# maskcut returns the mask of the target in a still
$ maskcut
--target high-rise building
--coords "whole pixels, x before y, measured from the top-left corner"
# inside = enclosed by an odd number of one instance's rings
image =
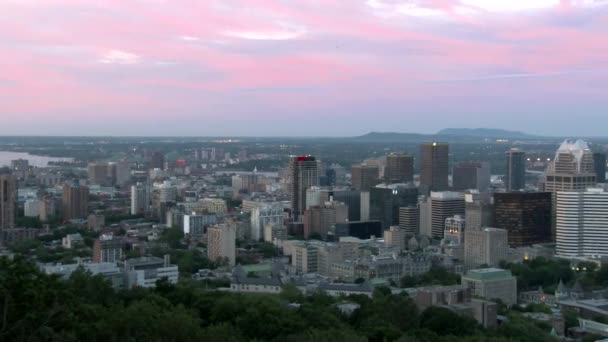
[[[116,162],[110,163],[111,167],[112,177],[116,185],[122,186],[126,184],[130,180],[131,176],[131,166],[128,160],[124,159]]]
[[[490,164],[487,162],[461,162],[454,166],[452,176],[453,184],[452,189],[460,191],[474,189],[482,192],[487,191],[491,183]]]
[[[471,230],[479,230],[483,227],[487,227],[492,225],[494,221],[493,216],[494,210],[492,202],[493,200],[492,196],[488,193],[471,192],[465,194],[465,211],[466,229]]]
[[[384,229],[388,229],[388,227],[399,224],[399,208],[404,207],[413,206],[417,205],[418,199],[418,189],[411,183],[409,184],[381,184],[370,189],[370,219],[381,221]]]
[[[183,215],[183,230],[184,234],[189,236],[191,239],[198,240],[203,239],[205,231],[205,227],[217,223],[217,215],[208,213],[202,214],[198,214],[194,212],[190,215]]]
[[[596,174],[596,179],[597,183],[606,183],[606,170],[607,160],[606,153],[603,153],[597,152],[593,154],[594,165],[594,169]]]
[[[430,237],[436,239],[442,239],[443,237],[446,219],[453,216],[458,215],[464,216],[465,206],[464,195],[461,193],[444,191],[446,192],[431,192],[431,195],[427,199],[425,207],[424,205],[425,215],[425,225],[431,224],[419,233],[426,235],[430,233]],[[422,218],[423,214],[421,209],[421,227],[423,223]]]
[[[333,226],[340,222],[348,222],[348,209],[345,204],[338,202],[328,202],[323,205],[315,206],[305,210],[303,217],[304,229],[304,238],[307,239],[314,235],[319,235],[322,239],[326,239],[328,234]]]
[[[13,175],[9,173],[0,174],[0,229],[10,229],[15,227],[17,196],[17,180]]]
[[[65,220],[80,219],[85,219],[88,215],[88,204],[89,188],[85,186],[76,185],[72,184],[66,184],[63,188],[63,216]]]
[[[448,143],[438,142],[429,142],[421,145],[421,159],[420,184],[425,190],[432,191],[444,191],[448,190],[449,156],[449,147]]]
[[[505,176],[505,182],[506,190],[510,192],[511,191],[525,189],[526,158],[525,152],[524,152],[519,149],[513,148],[506,152],[507,164]]]
[[[297,220],[306,208],[306,190],[311,187],[319,185],[318,163],[315,157],[311,156],[291,156],[289,162],[289,169],[288,182],[290,186],[290,197],[293,217]]]
[[[483,228],[480,230],[465,230],[465,268],[468,270],[477,268],[481,266],[491,267],[495,267],[499,265],[500,261],[507,259],[508,253],[508,233],[505,229],[491,228]]]
[[[399,216],[398,220],[399,226],[408,236],[419,235],[420,219],[420,210],[417,204],[412,206],[404,207],[399,207]]]
[[[387,182],[392,183],[408,183],[413,182],[414,178],[414,158],[412,155],[396,153],[392,153],[386,156],[386,164],[384,176]]]
[[[165,168],[165,160],[164,155],[160,152],[159,151],[155,151],[150,158],[149,167],[149,169],[157,169],[164,170]]]
[[[512,192],[510,193],[494,193],[494,227],[504,229],[508,231],[508,239],[510,247],[520,247],[540,243],[552,241],[551,226],[552,194],[547,192]]]
[[[591,188],[585,191],[558,192],[556,208],[556,254],[565,257],[608,257],[608,193],[602,189]]]
[[[141,183],[137,183],[136,185],[131,186],[131,215],[146,215],[149,211],[150,200],[149,199],[149,192],[146,185]]]
[[[123,257],[124,240],[119,237],[115,237],[111,235],[102,235],[94,241],[93,250],[93,263],[103,263],[107,262],[114,263],[119,262]]]
[[[228,265],[234,266],[236,261],[236,227],[231,225],[224,225],[217,225],[209,228],[207,233],[208,235],[208,258],[214,261],[223,260],[227,261]]]
[[[360,191],[369,191],[373,187],[379,183],[379,167],[376,165],[353,165],[351,171],[351,179],[353,188]]]
[[[264,234],[266,225],[270,224],[277,226],[283,226],[284,222],[284,216],[283,205],[280,203],[266,203],[262,205],[254,207],[251,211],[251,239],[256,241],[265,240],[265,236]]]
[[[556,153],[555,159],[548,165],[545,175],[544,190],[555,193],[559,191],[576,191],[583,190],[596,185],[596,177],[594,165],[593,155],[586,142],[580,140],[574,141],[566,140],[560,146]]]
[[[88,163],[88,176],[90,184],[101,185],[106,185],[108,181],[108,167],[107,163]]]

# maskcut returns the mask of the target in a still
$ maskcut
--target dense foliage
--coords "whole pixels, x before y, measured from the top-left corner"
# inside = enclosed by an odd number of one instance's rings
[[[195,282],[190,281],[174,285],[160,280],[156,289],[115,290],[100,276],[91,276],[83,272],[75,272],[67,281],[43,274],[34,266],[21,259],[11,261],[3,257],[0,261],[0,340],[11,341],[29,340],[94,341],[188,341],[192,340],[209,341],[427,341],[548,341],[552,340],[545,330],[516,316],[496,330],[484,330],[471,319],[457,315],[447,309],[431,308],[420,313],[412,300],[405,295],[393,295],[385,288],[378,288],[372,298],[357,296],[336,299],[320,293],[305,297],[293,287],[286,288],[281,295],[236,294],[209,290]],[[350,316],[342,313],[337,305],[346,301],[361,305]],[[289,305],[296,302],[300,305]]]
[[[420,286],[435,285],[443,285],[447,286],[460,284],[460,276],[457,274],[449,272],[446,268],[439,266],[432,266],[430,270],[422,275],[412,276],[404,276],[401,280],[401,287],[404,288]]]

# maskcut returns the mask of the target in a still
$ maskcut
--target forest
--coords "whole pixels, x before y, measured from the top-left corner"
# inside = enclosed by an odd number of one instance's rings
[[[511,312],[507,322],[492,330],[485,330],[471,318],[460,316],[447,309],[433,307],[420,312],[411,298],[406,295],[393,295],[388,288],[377,287],[372,297],[358,296],[336,298],[320,293],[304,295],[295,288],[285,287],[280,295],[240,294],[210,290],[191,280],[181,281],[176,285],[160,280],[155,289],[114,290],[104,278],[77,271],[68,280],[41,273],[35,265],[19,257],[12,260],[4,257],[0,261],[0,341],[101,341],[299,341],[553,341],[549,327],[523,319],[518,312]],[[355,304],[358,308],[345,314],[340,308],[343,303]]]

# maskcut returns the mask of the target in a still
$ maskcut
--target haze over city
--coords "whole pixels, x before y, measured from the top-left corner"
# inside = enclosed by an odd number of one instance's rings
[[[573,1],[543,0],[460,0],[404,1],[391,0],[345,1],[326,0],[310,1],[177,1],[147,0],[131,1],[7,0],[0,2],[0,108],[2,120],[1,135],[99,135],[222,136],[346,136],[378,131],[433,133],[445,127],[486,127],[516,130],[534,134],[603,136],[608,123],[606,90],[608,70],[608,2],[599,0]]]

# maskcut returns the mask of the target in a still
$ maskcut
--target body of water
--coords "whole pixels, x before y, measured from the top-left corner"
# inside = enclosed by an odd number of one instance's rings
[[[73,158],[59,158],[43,156],[29,154],[29,153],[14,152],[6,151],[0,151],[0,167],[10,166],[12,160],[23,159],[28,160],[31,166],[42,167],[46,167],[49,162],[54,162],[65,161],[69,162],[73,161]]]

